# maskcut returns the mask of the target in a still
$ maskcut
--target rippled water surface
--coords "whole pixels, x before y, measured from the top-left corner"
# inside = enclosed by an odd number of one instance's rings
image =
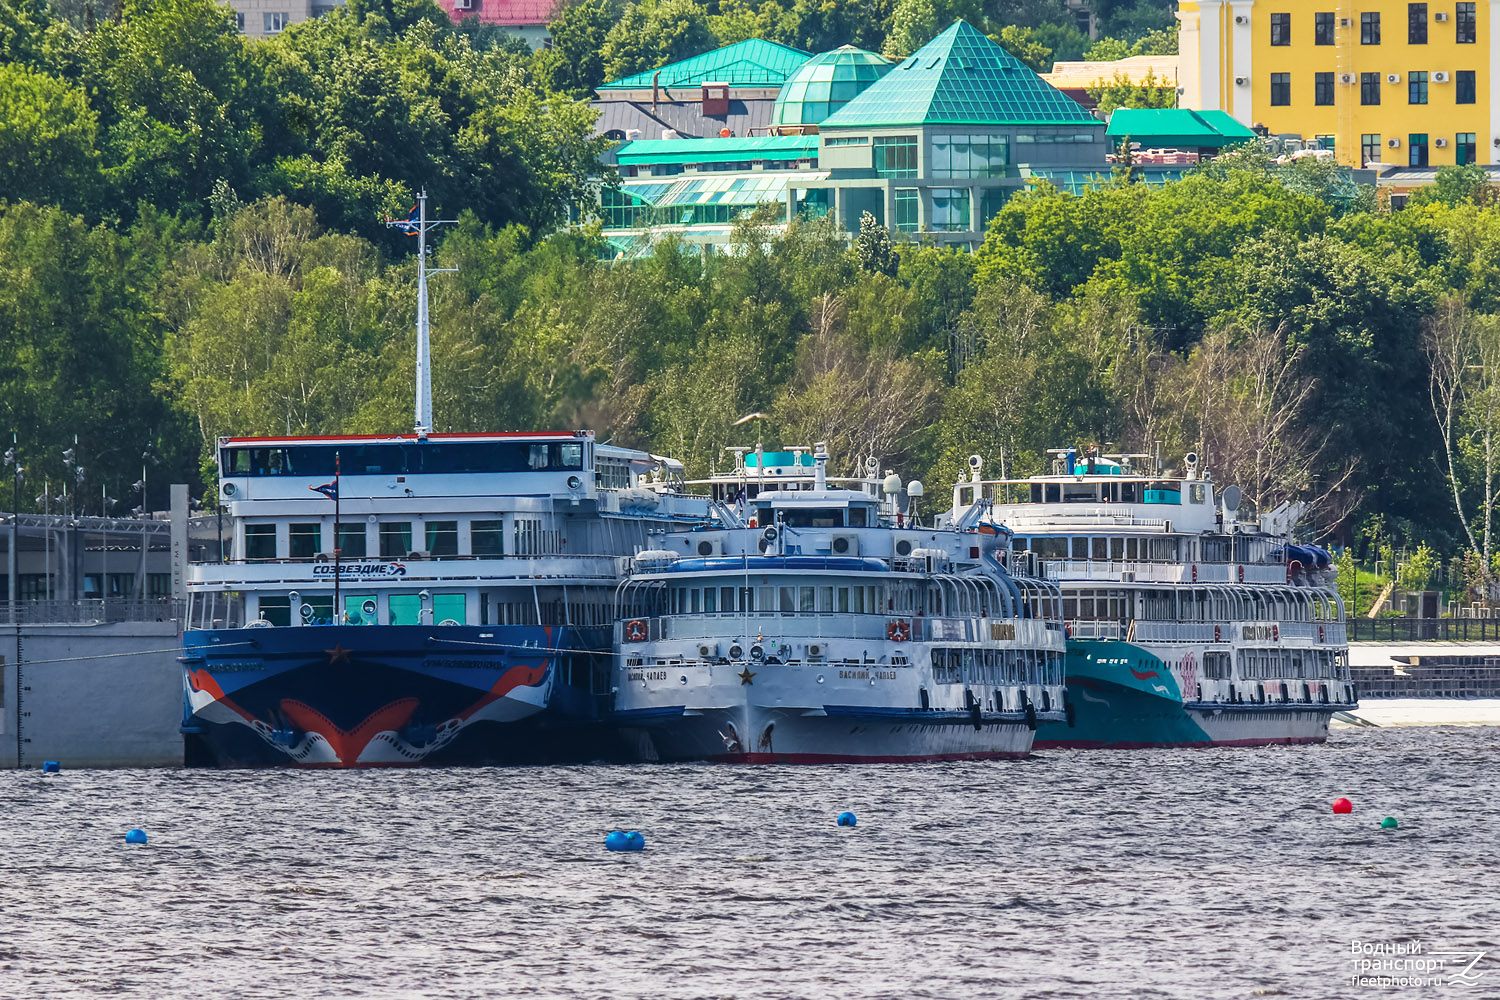
[[[1051,752],[1017,763],[805,767],[668,766],[333,772],[85,771],[1,773],[0,995],[22,997],[726,997],[1298,997],[1461,996],[1447,987],[1403,988],[1351,984],[1351,939],[1485,950],[1486,985],[1466,995],[1500,997],[1500,728],[1340,730],[1325,747],[1151,752]],[[617,825],[644,831],[649,847],[642,855],[605,854],[602,836]],[[122,834],[133,825],[147,829],[150,846],[127,847]],[[1355,801],[1353,816],[1331,816],[1329,801],[1342,794]],[[858,813],[856,830],[835,827],[842,809]],[[1377,828],[1386,814],[1401,820],[1398,831]]]

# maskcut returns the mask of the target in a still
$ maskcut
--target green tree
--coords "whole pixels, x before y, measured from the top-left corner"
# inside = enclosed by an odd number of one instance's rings
[[[1116,72],[1111,82],[1100,81],[1086,89],[1087,95],[1094,100],[1101,112],[1108,114],[1119,108],[1171,108],[1177,105],[1176,87],[1156,77],[1153,69],[1148,71],[1138,84],[1123,72]]]
[[[545,59],[545,80],[554,91],[569,93],[587,93],[601,84],[605,78],[604,47],[609,31],[619,19],[622,11],[622,0],[578,0],[578,2],[558,5],[548,26],[553,45],[538,56]]]
[[[1417,549],[1409,554],[1400,566],[1397,586],[1399,590],[1407,592],[1426,590],[1438,566],[1438,554],[1424,542],[1420,543]]]
[[[1036,29],[1024,28],[1014,25],[1005,25],[997,36],[992,36],[992,40],[1034,71],[1040,73],[1050,72],[1054,58],[1053,50],[1038,39]]]
[[[32,71],[21,62],[0,65],[0,189],[8,198],[63,205],[75,211],[84,211],[99,200],[98,156],[95,147],[98,123],[83,91],[47,74]]]
[[[626,8],[618,21],[608,33],[601,51],[606,79],[615,80],[700,54],[716,47],[717,41],[709,25],[707,9],[691,0],[639,0]]]
[[[894,276],[900,263],[900,257],[893,248],[888,230],[877,222],[872,213],[866,212],[861,216],[859,232],[854,241],[854,251],[860,267],[867,272],[878,273]]]

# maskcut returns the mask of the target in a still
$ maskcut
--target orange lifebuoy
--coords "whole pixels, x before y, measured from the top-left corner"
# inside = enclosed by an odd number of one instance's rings
[[[631,620],[626,624],[625,631],[626,640],[633,642],[642,642],[646,640],[648,635],[647,627],[645,622],[640,620]]]
[[[1216,643],[1221,641],[1221,627],[1215,624],[1214,629],[1214,640]]]
[[[888,638],[893,641],[898,642],[906,642],[910,637],[910,627],[906,621],[902,620],[897,620],[890,623],[888,627]]]

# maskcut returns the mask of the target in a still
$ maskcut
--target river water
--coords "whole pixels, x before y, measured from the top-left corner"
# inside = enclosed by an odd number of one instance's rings
[[[991,998],[1500,997],[1500,728],[1337,730],[1326,746],[1240,750],[1049,752],[1021,762],[809,767],[654,766],[331,772],[85,771],[0,773],[0,914],[0,996],[287,997]],[[1486,951],[1480,987],[1360,985],[1352,982],[1352,943],[1422,942],[1427,949]],[[648,847],[641,855],[607,855],[601,841],[612,826],[641,829]],[[1332,816],[1328,804],[1340,794],[1354,800],[1354,815]],[[140,825],[151,844],[126,846],[122,834]],[[842,809],[858,813],[855,830],[834,825]]]

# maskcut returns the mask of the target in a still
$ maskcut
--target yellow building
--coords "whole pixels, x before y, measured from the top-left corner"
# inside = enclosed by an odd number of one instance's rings
[[[1439,0],[1425,3],[1359,0],[1180,0],[1180,107],[1198,110],[1224,110],[1247,126],[1263,125],[1272,133],[1317,138],[1332,146],[1341,165],[1362,166],[1372,162],[1416,166],[1500,162],[1500,0]]]

